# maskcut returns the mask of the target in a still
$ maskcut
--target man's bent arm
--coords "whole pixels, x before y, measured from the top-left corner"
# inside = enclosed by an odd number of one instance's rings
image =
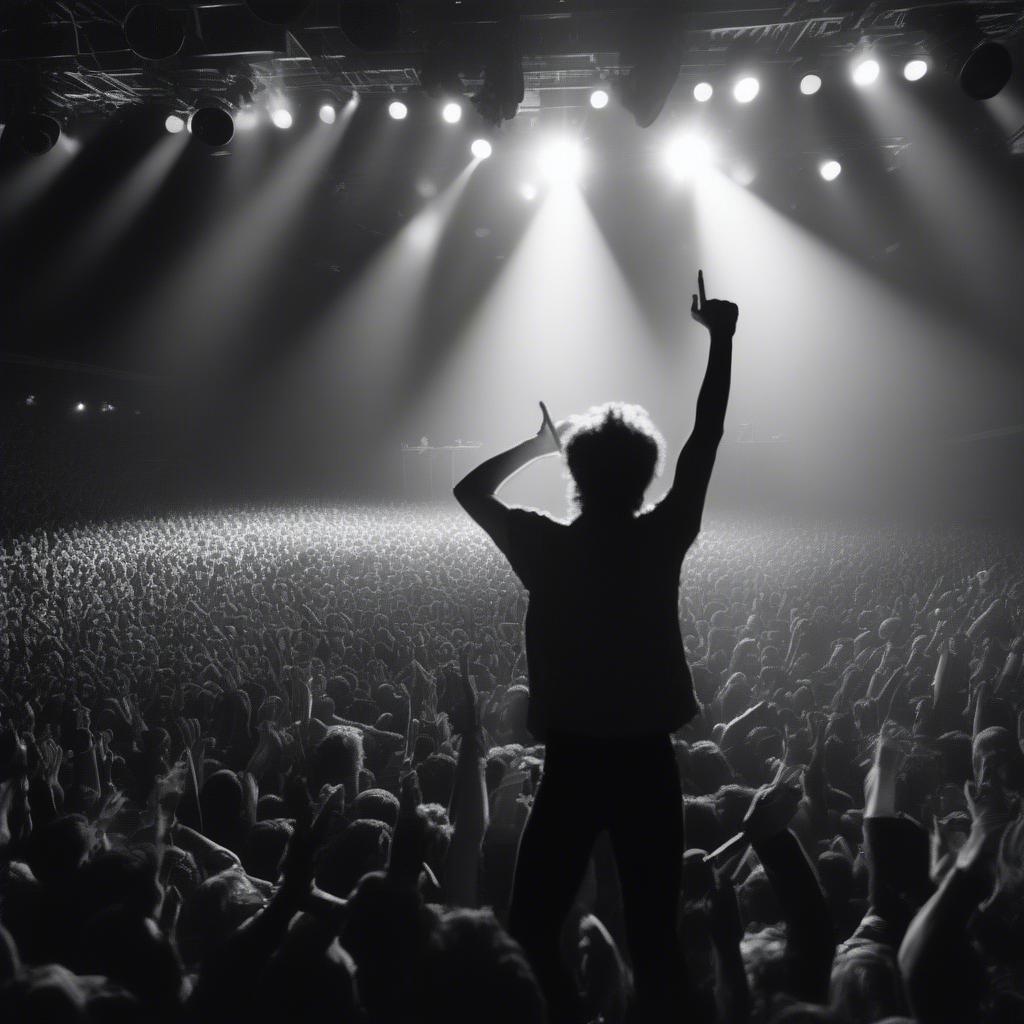
[[[546,421],[537,435],[487,460],[466,475],[454,488],[454,496],[465,510],[492,538],[503,551],[507,546],[507,506],[496,498],[496,492],[506,481],[535,459],[555,452],[559,449]]]

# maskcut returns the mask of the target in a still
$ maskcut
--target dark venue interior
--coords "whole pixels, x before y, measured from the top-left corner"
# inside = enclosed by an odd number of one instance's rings
[[[8,0],[0,5],[0,1020],[29,1024],[324,1022],[350,1024],[1014,1024],[1024,1019],[1024,9],[1022,1],[725,3],[700,0]]]

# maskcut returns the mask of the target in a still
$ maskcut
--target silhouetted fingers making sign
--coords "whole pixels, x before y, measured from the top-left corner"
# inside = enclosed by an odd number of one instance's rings
[[[725,300],[707,299],[704,284],[703,271],[698,271],[698,293],[692,295],[691,314],[694,320],[704,326],[714,335],[732,335],[735,331],[738,315],[738,305]]]

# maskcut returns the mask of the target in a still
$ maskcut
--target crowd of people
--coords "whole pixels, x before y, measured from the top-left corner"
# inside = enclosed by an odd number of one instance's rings
[[[304,1020],[379,1024],[483,1020],[523,1024],[550,1019],[534,970],[505,928],[516,850],[546,756],[527,728],[528,687],[522,632],[527,594],[484,532],[455,511],[351,506],[341,508],[263,509],[111,521],[7,536],[0,555],[0,1019],[23,1022]],[[672,738],[683,796],[686,842],[680,928],[689,982],[688,1020],[932,1024],[1024,1020],[1024,716],[1024,547],[1002,533],[823,528],[735,521],[709,523],[684,561],[678,618],[701,712]],[[599,843],[565,931],[563,952],[590,1022],[629,1021],[632,983],[615,862]],[[618,772],[633,785],[626,742]]]

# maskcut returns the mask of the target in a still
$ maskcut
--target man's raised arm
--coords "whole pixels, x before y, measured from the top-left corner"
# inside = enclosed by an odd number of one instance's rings
[[[706,298],[702,270],[698,275],[698,294],[693,294],[691,316],[709,331],[710,348],[707,368],[697,401],[694,427],[678,458],[674,480],[666,499],[681,510],[685,509],[695,520],[694,526],[699,528],[706,493],[719,443],[723,435],[725,415],[729,397],[732,357],[732,342],[738,316],[738,307],[732,302]]]
[[[560,421],[558,425],[553,424],[545,406],[541,403],[543,418],[540,430],[536,435],[485,461],[466,475],[454,488],[454,496],[465,510],[492,538],[503,551],[507,546],[507,506],[496,498],[496,493],[502,484],[535,459],[558,452],[561,448],[559,437],[569,426],[568,421]]]

